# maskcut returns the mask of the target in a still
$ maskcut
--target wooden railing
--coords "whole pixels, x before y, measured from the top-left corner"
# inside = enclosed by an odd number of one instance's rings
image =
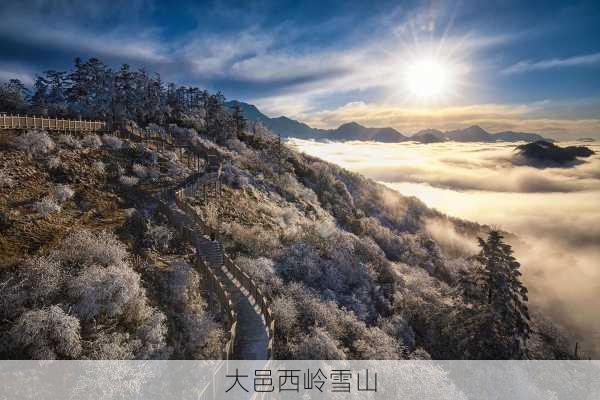
[[[38,129],[43,130],[66,131],[102,131],[106,129],[106,122],[98,121],[75,120],[51,118],[30,116],[17,116],[2,114],[0,114],[0,129]]]
[[[261,291],[255,281],[249,275],[233,262],[229,256],[225,253],[224,260],[224,265],[231,274],[249,293],[254,299],[260,310],[261,314],[264,319],[269,339],[267,347],[268,359],[272,358],[273,354],[274,339],[275,333],[275,323],[272,311],[270,307],[271,300]],[[182,188],[175,193],[175,200],[178,207],[184,211],[188,216],[192,218],[200,230],[205,234],[210,234],[210,229],[202,220],[195,210],[184,200],[186,192],[186,188]]]
[[[228,338],[223,350],[223,360],[229,360],[234,353],[237,330],[237,316],[232,303],[230,294],[199,254],[196,254],[194,265],[195,269],[203,276],[206,288],[215,295],[221,309],[225,315],[225,325]],[[188,227],[175,222],[176,220],[167,204],[161,201],[161,207],[166,213],[168,217],[176,226],[181,237],[186,241],[196,245],[197,233]]]
[[[251,277],[231,260],[229,256],[225,255],[225,266],[227,269],[243,287],[247,289],[254,299],[260,310],[266,324],[269,339],[267,348],[268,356],[271,359],[273,352],[274,337],[275,331],[275,323],[270,305],[271,301],[260,289]]]
[[[224,257],[224,265],[231,274],[249,293],[254,299],[259,308],[267,329],[268,336],[267,353],[270,360],[273,355],[275,328],[275,322],[272,311],[270,307],[271,300],[261,291],[255,281],[225,254]],[[193,179],[185,185],[174,192],[166,192],[162,194],[167,198],[173,193],[177,205],[186,215],[192,219],[197,228],[205,235],[212,235],[211,229],[185,200],[186,195],[192,195],[198,190],[198,179]],[[227,344],[227,360],[233,352],[235,343],[237,324],[235,312],[233,310],[232,319],[233,322],[230,329],[230,337],[234,340]],[[194,233],[188,228],[183,228],[183,237],[195,244]],[[197,266],[199,261],[203,262],[200,267],[202,271],[212,272],[201,257],[197,257]],[[226,292],[214,274],[212,274],[211,280],[214,278],[218,284],[219,288]],[[134,133],[139,136],[143,134],[140,128]],[[221,170],[220,166],[216,176],[220,176]],[[219,300],[226,301],[225,298]]]
[[[228,335],[228,339],[224,347],[223,354],[223,360],[229,360],[234,353],[237,333],[237,316],[232,303],[230,295],[223,285],[201,257],[197,255],[194,266],[202,274],[205,279],[207,289],[216,295],[218,301],[226,317],[226,324]]]

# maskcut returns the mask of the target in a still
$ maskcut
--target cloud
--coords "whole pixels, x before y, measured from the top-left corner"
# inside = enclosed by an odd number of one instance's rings
[[[24,72],[22,69],[15,70],[11,70],[5,69],[0,65],[0,82],[4,81],[8,81],[12,79],[17,79],[26,85],[30,86],[34,83],[34,79],[32,74]]]
[[[403,182],[426,183],[436,187],[462,191],[466,190],[523,193],[551,193],[560,192],[565,193],[585,190],[587,186],[583,183],[567,181],[567,180],[555,177],[545,171],[540,171],[531,169],[519,170],[514,171],[508,168],[495,171],[479,171],[463,172],[460,176],[433,168],[429,170],[408,166],[400,166],[391,170],[386,167],[373,167],[361,169],[360,172],[375,179],[387,182]]]
[[[564,325],[579,341],[585,354],[600,354],[600,310],[597,306],[597,297],[600,292],[600,176],[600,156],[596,155],[583,164],[570,168],[551,168],[540,170],[514,165],[506,161],[512,156],[513,144],[448,143],[429,145],[411,143],[393,144],[359,143],[319,143],[308,141],[295,141],[301,150],[372,178],[386,181],[386,185],[405,195],[414,195],[426,204],[452,216],[498,227],[517,235],[518,239],[512,242],[516,256],[522,267],[523,278],[530,293],[530,306]],[[426,228],[448,256],[465,256],[477,251],[474,238],[464,237],[448,221],[426,220]],[[600,145],[591,143],[593,150],[600,151]]]
[[[391,183],[407,182],[425,184],[438,188],[456,191],[478,191],[500,193],[570,193],[600,190],[600,181],[596,172],[600,169],[600,157],[596,156],[589,161],[568,169],[553,168],[539,169],[527,166],[517,166],[513,164],[515,144],[454,143],[450,142],[433,145],[424,145],[412,143],[402,143],[396,144],[380,143],[358,144],[353,142],[347,143],[324,143],[299,140],[293,141],[300,149],[380,181]]]
[[[479,250],[476,239],[457,232],[455,225],[448,220],[432,219],[427,219],[425,222],[425,228],[442,249],[445,255],[452,257],[468,257],[477,254]]]
[[[537,61],[529,61],[531,60],[520,61],[502,70],[502,73],[507,74],[514,74],[534,71],[568,67],[587,66],[597,65],[600,64],[600,53],[593,53],[589,54],[563,58],[559,58]]]

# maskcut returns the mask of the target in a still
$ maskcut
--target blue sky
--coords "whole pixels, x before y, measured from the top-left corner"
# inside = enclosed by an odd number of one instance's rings
[[[163,79],[225,92],[225,96],[254,103],[271,116],[285,114],[324,128],[352,120],[373,126],[393,126],[406,133],[426,127],[449,129],[477,123],[492,131],[506,129],[539,131],[559,138],[600,135],[600,5],[595,1],[569,2],[537,1],[406,1],[275,1],[153,2],[141,1],[114,2],[64,1],[3,1],[0,5],[0,80],[16,77],[30,84],[37,73],[49,69],[67,69],[75,56],[97,57],[114,66],[124,62],[163,74]],[[432,85],[431,91],[421,94],[421,87]]]

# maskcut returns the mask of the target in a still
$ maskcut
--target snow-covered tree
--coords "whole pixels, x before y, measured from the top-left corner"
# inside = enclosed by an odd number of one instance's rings
[[[475,259],[477,264],[471,269],[463,272],[461,276],[461,284],[467,304],[461,314],[461,322],[464,326],[465,349],[467,357],[511,359],[526,357],[526,342],[530,335],[530,319],[527,304],[527,289],[521,282],[520,263],[514,258],[511,246],[505,243],[502,235],[499,231],[493,230],[489,233],[487,240],[478,239],[481,250]]]

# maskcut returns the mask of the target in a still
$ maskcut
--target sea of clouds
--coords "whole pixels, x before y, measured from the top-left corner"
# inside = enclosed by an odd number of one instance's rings
[[[519,240],[513,243],[517,257],[522,264],[523,278],[530,291],[530,303],[533,308],[541,310],[580,337],[590,352],[600,353],[600,308],[597,301],[600,296],[600,144],[585,143],[598,154],[580,163],[567,167],[534,168],[526,165],[516,156],[514,143],[458,143],[418,144],[413,142],[394,144],[357,142],[333,143],[293,140],[292,144],[303,151],[379,181],[405,195],[418,197],[428,205],[449,215],[497,227],[518,235]],[[431,224],[429,229],[433,237],[463,252],[476,251],[476,244],[463,241],[451,227]]]

